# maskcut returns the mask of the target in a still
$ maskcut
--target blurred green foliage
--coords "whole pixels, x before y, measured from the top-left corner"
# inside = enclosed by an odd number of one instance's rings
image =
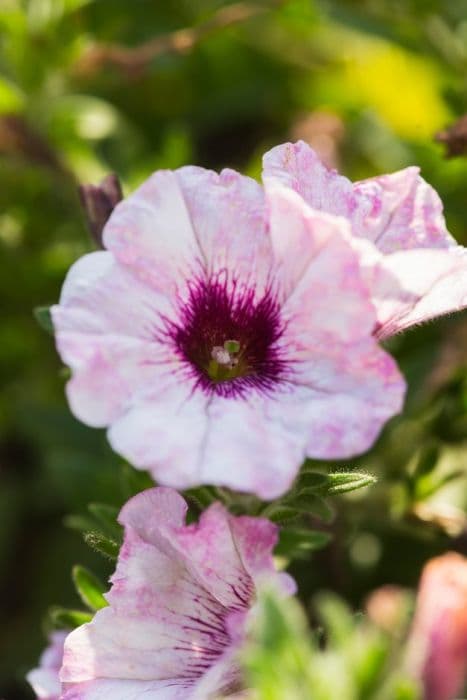
[[[76,191],[77,182],[96,182],[111,170],[119,173],[127,192],[158,167],[174,168],[189,162],[213,168],[232,166],[257,177],[262,152],[279,142],[303,137],[354,180],[416,163],[442,196],[450,229],[460,242],[467,243],[467,157],[447,159],[433,135],[461,116],[467,105],[467,0],[259,0],[237,4],[211,0],[188,1],[120,0],[1,0],[0,9],[0,294],[6,300],[0,332],[0,370],[4,386],[0,399],[0,563],[3,636],[0,642],[0,696],[13,700],[32,697],[21,676],[34,664],[44,642],[40,624],[49,605],[81,606],[71,580],[71,566],[78,563],[107,579],[113,564],[87,548],[77,531],[91,501],[117,507],[146,482],[111,453],[102,432],[85,428],[70,416],[63,393],[64,377],[50,337],[36,323],[31,309],[56,301],[65,272],[77,257],[91,249]],[[318,551],[312,542],[292,565],[304,604],[321,587],[337,591],[357,608],[370,589],[387,582],[414,585],[424,560],[447,547],[466,552],[467,459],[467,316],[461,313],[392,340],[391,346],[410,382],[406,413],[391,423],[372,452],[351,463],[333,465],[333,470],[356,469],[377,475],[378,485],[333,499],[331,514],[316,499],[294,530],[305,525],[331,544]],[[308,467],[324,473],[328,465],[314,464]]]
[[[406,630],[391,633],[380,628],[361,615],[354,615],[343,601],[331,594],[320,594],[315,601],[314,609],[317,614],[315,631],[311,636],[303,610],[294,599],[281,600],[273,591],[265,591],[259,601],[258,610],[243,659],[250,685],[256,690],[255,700],[336,700],[421,700],[420,689],[403,668],[403,645],[400,640]]]

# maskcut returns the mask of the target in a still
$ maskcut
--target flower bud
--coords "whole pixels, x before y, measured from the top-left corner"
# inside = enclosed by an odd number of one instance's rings
[[[428,562],[423,571],[418,594],[414,621],[408,644],[408,665],[411,672],[421,680],[424,690],[424,700],[450,700],[460,697],[467,679],[467,558],[451,551]]]
[[[90,184],[79,186],[79,193],[82,206],[84,210],[87,224],[94,241],[99,248],[103,248],[102,239],[102,231],[114,208],[123,198],[121,186],[117,174],[111,173],[104,178],[97,186]]]

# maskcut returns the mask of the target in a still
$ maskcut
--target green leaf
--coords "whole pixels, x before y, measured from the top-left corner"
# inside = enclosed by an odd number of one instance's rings
[[[327,473],[327,474],[315,471],[311,468],[306,466],[302,468],[295,490],[295,492],[301,493],[305,488],[307,493],[323,496],[336,495],[344,493],[374,484],[378,480],[374,476],[365,472],[351,471],[340,471]]]
[[[316,496],[313,488],[304,488],[285,500],[285,505],[301,513],[316,517],[328,523],[332,521],[334,517],[334,510],[321,498]]]
[[[261,591],[258,599],[257,610],[250,632],[249,641],[242,655],[249,686],[255,689],[254,697],[260,700],[308,700],[312,697],[308,674],[311,663],[312,648],[308,636],[305,615],[296,600],[279,598],[274,591]]]
[[[119,543],[98,531],[92,531],[84,533],[84,539],[87,544],[96,551],[112,561],[117,559],[120,547]]]
[[[314,490],[318,492],[326,488],[328,481],[328,475],[319,472],[304,470],[300,475],[298,483],[298,488],[309,488]]]
[[[57,629],[69,629],[71,630],[84,624],[91,621],[93,616],[91,613],[85,611],[62,608],[57,606],[50,609],[49,612],[49,616],[52,626]]]
[[[200,487],[191,489],[184,492],[184,495],[190,500],[201,510],[209,506],[210,504],[219,499],[218,495],[215,489],[209,486]]]
[[[147,472],[135,469],[127,463],[122,463],[120,472],[122,491],[126,500],[146,489],[154,487],[154,481]]]
[[[368,473],[352,471],[350,472],[336,472],[327,474],[328,482],[326,492],[330,495],[336,495],[345,493],[365,487],[375,484],[377,481],[376,477]]]
[[[316,598],[316,606],[319,617],[325,629],[330,642],[338,647],[345,646],[347,642],[352,636],[356,621],[356,618],[345,603],[335,595],[330,593],[321,593]]]
[[[108,605],[103,595],[106,592],[106,588],[98,578],[88,570],[81,566],[77,565],[73,567],[72,576],[75,587],[84,604],[88,606],[91,610],[96,611]]]
[[[17,85],[8,81],[4,78],[0,76],[0,114],[8,114],[10,115],[15,112],[21,111],[25,103],[25,95]]]
[[[325,532],[313,530],[309,530],[302,528],[285,528],[280,531],[279,541],[275,549],[275,555],[284,556],[290,558],[308,558],[310,552],[316,551],[326,546],[329,542],[332,534]]]
[[[430,474],[435,468],[440,456],[440,445],[429,445],[423,449],[420,454],[414,471],[415,478]]]
[[[280,504],[270,507],[263,511],[262,515],[272,521],[272,522],[281,523],[287,522],[292,520],[296,520],[301,517],[302,514],[295,508],[279,503]]]
[[[102,527],[105,533],[118,542],[122,542],[122,535],[123,529],[117,521],[119,510],[117,507],[102,503],[89,503],[88,508],[89,512],[93,515],[96,520]]]
[[[43,329],[49,333],[53,335],[54,333],[54,329],[50,311],[50,307],[46,306],[39,306],[34,308],[33,313],[36,320]]]
[[[65,526],[69,528],[77,531],[82,533],[90,531],[95,529],[96,525],[95,520],[87,516],[71,514],[66,516],[63,521]]]

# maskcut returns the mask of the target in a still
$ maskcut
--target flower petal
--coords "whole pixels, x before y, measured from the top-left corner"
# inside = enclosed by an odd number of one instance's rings
[[[179,367],[178,361],[157,339],[158,313],[166,311],[168,300],[159,296],[140,282],[131,272],[115,262],[112,255],[106,252],[97,252],[83,257],[70,269],[62,291],[60,304],[51,308],[56,335],[57,348],[63,360],[73,370],[73,376],[67,387],[67,394],[73,413],[86,424],[98,427],[107,425],[118,417],[137,396],[172,381],[171,373],[175,373]]]
[[[177,285],[183,283],[194,267],[202,263],[202,256],[178,180],[175,172],[168,171],[158,171],[147,180],[133,193],[117,205],[103,231],[104,246],[113,253],[119,262],[130,267],[137,275],[141,281],[151,286],[154,290],[171,296],[176,292]]]
[[[205,263],[204,269],[208,279],[220,273],[234,279],[237,285],[256,288],[258,295],[262,294],[269,278],[271,266],[271,249],[266,223],[264,195],[261,187],[257,182],[230,169],[224,169],[219,175],[215,172],[196,167],[185,167],[177,171],[177,177],[189,211],[192,223]]]
[[[467,250],[459,246],[445,250],[413,250],[386,255],[372,273],[372,292],[378,318],[376,333],[378,338],[383,339],[402,331],[412,326],[445,314],[461,310],[467,307]]]
[[[227,486],[233,489],[254,493],[264,499],[271,499],[283,494],[290,486],[305,456],[304,437],[277,420],[276,406],[280,404],[282,393],[274,398],[260,395],[251,395],[245,400],[231,400],[218,397],[209,404],[208,409],[209,429],[206,433],[203,449],[202,468],[200,472],[200,483],[208,483]],[[274,405],[274,415],[270,414]],[[292,387],[285,391],[294,391]]]
[[[362,277],[359,255],[354,249],[348,223],[341,217],[332,216],[310,208],[302,198],[294,192],[274,182],[267,182],[265,186],[270,212],[271,239],[283,294],[281,315],[287,330],[283,339],[287,346],[286,350],[288,357],[301,347],[307,351],[322,343],[347,344],[371,334],[375,321],[375,315],[366,284]],[[292,341],[297,347],[289,347]]]
[[[104,244],[123,263],[132,267],[140,277],[155,289],[169,295],[186,288],[186,280],[198,276],[201,270],[206,276],[233,271],[236,279],[244,284],[254,280],[259,289],[265,282],[268,272],[268,240],[264,212],[264,198],[260,186],[253,180],[230,170],[224,170],[221,174],[195,167],[186,167],[174,172],[162,171],[156,173],[115,209],[104,231]]]
[[[363,235],[370,240],[384,253],[421,248],[443,248],[455,245],[455,241],[447,230],[443,212],[443,205],[437,193],[419,174],[419,167],[409,167],[404,170],[354,183],[355,198],[369,197],[374,199],[374,205],[371,212],[364,222],[362,230],[355,226],[355,235]]]
[[[370,240],[384,253],[415,248],[440,248],[452,246],[455,242],[446,229],[441,200],[435,190],[421,178],[417,167],[410,167],[400,171],[354,183],[325,166],[314,151],[303,140],[294,144],[288,143],[278,146],[264,155],[264,181],[273,180],[279,181],[299,193],[309,205],[318,210],[343,216],[351,223],[353,234]]]
[[[185,685],[176,684],[172,681],[142,681],[97,679],[88,682],[76,684],[63,683],[63,693],[60,700],[189,700],[190,696]]]
[[[272,181],[277,181],[297,192],[313,209],[349,218],[356,206],[356,200],[351,181],[325,166],[312,148],[302,141],[295,143],[286,143],[273,148],[263,156],[263,178],[265,182]],[[368,210],[372,206],[368,201]]]
[[[115,451],[122,455],[138,468],[149,469],[155,478],[166,485],[181,489],[197,485],[201,482],[200,474],[203,455],[202,448],[208,424],[207,409],[209,398],[201,391],[195,391],[185,383],[181,382],[168,387],[163,387],[151,397],[145,398],[132,406],[109,427],[108,434],[109,442]]]
[[[281,412],[277,411],[277,419],[287,423],[287,427],[307,436],[306,447],[306,456],[319,459],[335,459],[354,456],[362,453],[371,447],[387,420],[401,410],[405,393],[405,383],[390,355],[379,349],[372,339],[347,348],[347,352],[334,353],[330,350],[328,355],[316,356],[308,363],[302,360],[300,383],[295,394],[291,394],[289,401],[283,400]]]
[[[207,698],[227,686],[231,687],[237,675],[234,657],[237,641],[243,638],[244,621],[254,594],[254,583],[243,562],[244,540],[237,546],[235,520],[220,504],[214,504],[204,512],[198,524],[184,525],[186,504],[175,491],[165,488],[154,488],[137,495],[124,506],[119,518],[126,531],[111,589],[107,597],[109,606],[97,612],[92,622],[73,631],[67,639],[61,678],[66,689],[65,700],[93,700],[98,697],[124,698],[123,691],[138,699],[144,690],[149,698]],[[260,519],[249,518],[241,523],[240,534],[247,529],[251,538],[256,524],[265,553],[253,557],[259,573],[264,565],[263,574],[276,575],[272,564],[273,526]],[[266,538],[260,536],[266,529],[270,532]],[[174,688],[184,688],[183,696]]]
[[[39,663],[39,667],[32,670],[26,676],[27,680],[32,687],[38,700],[58,700],[61,690],[59,678],[59,670],[62,664],[64,644],[68,631],[56,631],[51,633],[49,640],[49,645],[42,654]]]
[[[60,682],[58,676],[58,669],[54,670],[49,668],[37,668],[32,670],[27,674],[26,679],[33,689],[37,699],[40,700],[58,700],[61,689]]]

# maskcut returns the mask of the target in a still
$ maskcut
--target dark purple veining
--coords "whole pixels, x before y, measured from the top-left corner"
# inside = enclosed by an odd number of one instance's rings
[[[254,288],[241,289],[235,284],[228,286],[225,281],[215,278],[209,280],[199,279],[189,284],[188,300],[180,306],[179,318],[176,322],[165,318],[166,335],[174,345],[174,349],[185,362],[196,382],[206,393],[228,397],[242,396],[252,389],[270,392],[283,380],[286,367],[278,342],[284,330],[280,315],[280,308],[272,289],[267,289],[262,297],[257,300]],[[220,380],[213,380],[209,370],[213,348],[224,345],[227,340],[237,340],[239,344],[237,376]]]

